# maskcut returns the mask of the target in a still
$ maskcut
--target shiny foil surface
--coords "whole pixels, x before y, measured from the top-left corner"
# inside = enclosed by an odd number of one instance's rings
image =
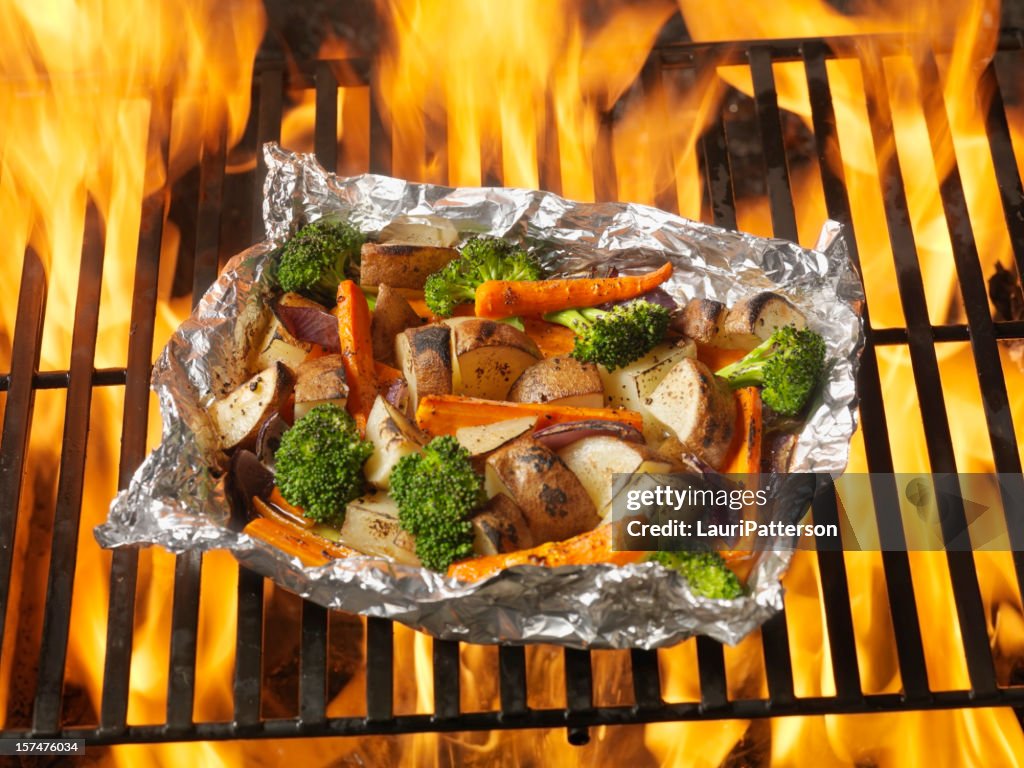
[[[531,248],[553,274],[605,273],[612,265],[624,273],[641,272],[671,259],[676,271],[664,287],[677,301],[706,296],[730,305],[752,292],[772,289],[785,295],[806,314],[810,327],[824,335],[831,360],[826,383],[810,408],[791,461],[791,471],[843,473],[856,423],[856,371],[863,340],[861,282],[851,263],[840,226],[827,221],[816,249],[723,230],[638,204],[572,202],[547,192],[502,188],[447,188],[374,175],[340,178],[323,170],[311,155],[296,155],[268,143],[264,209],[267,239],[233,258],[184,324],[175,332],[153,368],[152,383],[162,410],[162,440],[111,505],[107,521],[94,531],[102,547],[157,544],[177,553],[192,549],[230,549],[241,563],[304,597],[331,608],[391,619],[442,638],[477,643],[552,643],[581,648],[653,648],[671,645],[697,633],[735,644],[782,608],[782,578],[792,554],[787,545],[757,553],[744,596],[731,602],[694,596],[680,577],[652,563],[618,566],[515,567],[473,584],[458,583],[434,572],[370,557],[337,560],[322,567],[307,568],[275,548],[230,529],[222,475],[227,462],[205,409],[214,395],[245,381],[251,352],[270,316],[267,270],[275,251],[300,225],[329,214],[348,219],[371,236],[401,214],[435,214],[451,220],[462,236],[481,233],[508,238]]]

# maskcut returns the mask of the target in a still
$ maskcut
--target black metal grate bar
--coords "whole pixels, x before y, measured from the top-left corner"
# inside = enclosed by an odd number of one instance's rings
[[[166,188],[143,202],[133,295],[131,326],[136,330],[129,340],[124,410],[118,484],[119,489],[126,488],[135,469],[144,457],[148,424],[150,359],[153,341],[163,226],[168,191]],[[123,730],[126,725],[138,560],[137,548],[114,551],[111,568],[111,586],[108,607],[108,625],[100,719],[102,729],[115,732]],[[155,111],[150,128],[151,140],[159,140],[161,161],[167,163],[170,115]]]
[[[662,705],[661,687],[658,655],[657,651],[647,651],[635,649],[630,652],[635,705],[638,710],[645,709],[655,709]]]
[[[790,180],[781,124],[770,51],[762,46],[756,46],[751,49],[749,57],[753,83],[755,104],[764,157],[766,182],[774,236],[794,241],[799,240],[795,212],[790,186]]]
[[[499,693],[502,717],[516,717],[525,714],[527,710],[527,686],[525,649],[521,646],[500,646],[498,652]]]
[[[393,659],[394,655],[393,634],[393,624],[388,620],[369,616],[366,621],[366,690],[367,720],[372,721],[389,721],[393,716]]]
[[[19,507],[31,426],[35,393],[32,383],[32,374],[39,366],[47,286],[45,269],[37,253],[30,247],[24,255],[12,352],[12,368],[11,385],[5,405],[2,436],[0,440],[0,617],[7,617],[13,555]],[[6,620],[0,618],[0,648],[3,644]]]
[[[435,640],[433,642],[433,680],[434,716],[440,720],[459,717],[460,707],[460,666],[459,643],[454,641]]]
[[[590,651],[568,648],[564,652],[564,672],[566,692],[566,719],[571,721],[575,715],[594,712],[593,696],[592,661]],[[568,730],[568,739],[570,743],[579,746],[589,742],[589,732],[587,728],[571,724]]]
[[[989,104],[986,113],[986,130],[994,168],[1005,216],[1005,221],[1019,276],[1024,275],[1024,190],[1014,154],[1004,101],[995,72],[994,62],[990,62],[982,72],[979,82],[979,97],[989,97]]]
[[[908,344],[931,467],[935,473],[956,473],[956,463],[942,390],[934,385],[940,380],[935,350],[930,338],[926,301],[914,235],[912,231],[901,169],[896,153],[885,153],[886,138],[893,135],[893,122],[887,98],[868,92],[867,97],[868,113],[882,187],[888,228],[897,270],[897,283],[908,326]],[[995,677],[987,636],[976,571],[970,552],[947,552],[947,561],[972,688],[977,693],[987,693],[995,689]],[[943,537],[947,545],[967,527],[962,504],[949,504],[942,522]],[[886,92],[886,77],[881,56],[868,44],[861,62],[866,83],[874,74],[882,93]]]
[[[91,377],[97,336],[104,249],[99,213],[90,201],[85,218],[85,233],[76,302],[66,412],[59,473],[39,663],[39,671],[33,718],[33,731],[42,734],[57,733],[60,729],[63,684],[67,649],[83,487],[92,392]]]
[[[882,555],[888,597],[904,690],[909,700],[921,700],[928,696],[928,685],[920,627],[902,526],[898,519],[883,512],[896,497],[895,483],[889,480],[886,488],[877,488],[875,510],[881,539],[887,546]],[[844,177],[841,151],[822,44],[809,44],[805,52],[805,64],[814,132],[824,195],[829,216],[842,224],[848,232],[853,232],[852,215]],[[862,354],[858,385],[861,401],[861,425],[869,467],[881,477],[893,474],[893,464],[875,347],[880,333],[870,324],[869,307],[864,307],[865,348]],[[856,238],[848,239],[852,259],[859,269],[860,261]],[[834,152],[835,163],[830,161],[830,152]]]
[[[309,601],[303,601],[302,606],[300,662],[301,666],[300,687],[300,719],[304,722],[322,722],[326,714],[326,698],[328,627],[328,613],[325,608]]]

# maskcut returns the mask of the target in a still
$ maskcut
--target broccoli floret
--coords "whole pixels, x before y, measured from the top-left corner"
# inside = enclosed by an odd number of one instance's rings
[[[569,327],[577,334],[571,355],[578,360],[601,364],[610,371],[627,365],[647,353],[665,337],[670,320],[670,313],[665,307],[643,300],[616,306],[610,310],[592,308],[563,310],[545,315],[546,320]]]
[[[340,525],[344,519],[346,504],[361,493],[364,482],[362,467],[373,451],[372,444],[360,438],[354,420],[344,408],[330,404],[323,404],[313,408],[284,433],[275,456],[276,482],[284,498],[290,503],[301,507],[311,519],[331,525]]]
[[[543,278],[543,271],[534,257],[510,243],[497,238],[487,237],[477,237],[469,240],[462,246],[459,257],[428,277],[424,287],[424,296],[427,305],[435,314],[446,317],[452,314],[457,304],[474,301],[476,288],[483,282],[489,280],[538,280]]]
[[[326,305],[334,305],[338,284],[347,278],[350,265],[358,264],[361,247],[366,238],[350,223],[321,219],[302,228],[283,247],[277,268],[276,277],[282,289],[297,292]]]
[[[425,567],[443,572],[453,561],[472,556],[473,531],[468,518],[470,512],[483,501],[483,480],[471,467],[468,451],[450,435],[431,440],[420,453],[407,455],[397,463],[390,477],[391,493],[399,508],[399,523],[415,538],[415,552]]]
[[[775,331],[770,338],[736,362],[719,370],[716,374],[723,378],[734,388],[749,386],[762,386],[762,401],[779,414],[789,416],[799,413],[822,377],[825,367],[826,347],[821,335],[808,329],[800,330],[787,326]]]
[[[692,592],[696,595],[710,598],[725,599],[733,599],[742,595],[743,589],[736,574],[730,569],[723,558],[716,552],[694,551],[659,551],[651,554],[648,559],[680,573],[687,582]]]

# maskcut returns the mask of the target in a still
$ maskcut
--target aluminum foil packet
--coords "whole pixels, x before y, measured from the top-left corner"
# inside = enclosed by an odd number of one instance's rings
[[[213,394],[245,381],[247,350],[270,316],[268,268],[274,252],[299,226],[328,214],[348,219],[372,236],[401,214],[435,214],[450,220],[462,235],[485,233],[517,241],[536,251],[552,274],[572,275],[613,266],[624,272],[642,271],[671,259],[676,271],[664,288],[680,303],[692,297],[709,297],[730,305],[751,292],[769,289],[783,293],[806,314],[810,326],[825,337],[831,361],[826,384],[811,407],[792,458],[792,471],[843,473],[856,423],[856,372],[864,335],[859,312],[864,295],[838,223],[827,222],[816,250],[720,229],[639,204],[573,202],[547,192],[504,188],[447,188],[374,175],[340,178],[324,171],[311,155],[295,155],[271,143],[265,147],[267,173],[264,206],[267,240],[234,257],[191,315],[173,335],[155,365],[151,379],[162,411],[162,441],[111,505],[107,522],[94,530],[104,548],[155,543],[173,552],[227,548],[244,565],[302,596],[330,608],[395,620],[440,638],[477,643],[552,643],[581,648],[658,648],[700,633],[733,645],[782,608],[783,576],[792,553],[790,541],[757,553],[743,597],[729,601],[696,597],[679,576],[651,563],[559,567],[516,566],[473,584],[458,583],[440,574],[371,557],[344,559],[310,569],[273,547],[228,528],[229,510],[222,478],[226,462],[205,409]]]

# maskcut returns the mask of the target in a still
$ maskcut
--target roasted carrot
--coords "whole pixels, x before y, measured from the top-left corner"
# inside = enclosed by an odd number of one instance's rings
[[[570,328],[545,321],[537,317],[523,317],[524,331],[537,345],[544,357],[551,357],[569,354],[574,347],[575,339],[575,334]]]
[[[338,320],[340,351],[343,356],[345,372],[349,390],[349,394],[346,407],[356,421],[360,433],[365,432],[366,419],[377,393],[375,370],[370,329],[370,313],[365,297],[357,284],[347,279],[339,284],[334,312]]]
[[[452,395],[427,395],[420,400],[416,413],[416,421],[421,428],[434,435],[454,434],[458,428],[492,423],[532,415],[537,415],[537,429],[557,423],[590,420],[600,420],[620,422],[642,430],[642,418],[639,413],[624,409],[586,408],[537,403],[515,403]]]
[[[254,497],[253,502],[256,509],[266,516],[283,513],[288,519],[295,518],[290,521],[303,528],[310,528],[316,523],[310,518],[306,517],[304,510],[291,504],[285,499],[275,484],[265,503],[259,497]],[[277,508],[280,512],[271,508],[265,512],[265,508],[271,505]]]
[[[763,426],[762,403],[759,389],[755,387],[744,387],[735,391],[737,406],[737,424],[732,446],[721,471],[725,474],[760,474],[761,468]]]
[[[392,382],[403,377],[402,371],[375,360],[374,367],[378,387],[383,389]]]
[[[651,290],[665,281],[671,276],[674,267],[667,261],[662,267],[645,275],[608,278],[596,278],[558,279],[535,281],[485,281],[475,290],[475,315],[484,318],[500,318],[516,316],[538,315],[563,309],[593,307],[609,302],[621,301],[637,297]]]
[[[296,557],[306,566],[318,566],[323,565],[335,559],[359,555],[356,551],[330,541],[299,527],[286,522],[282,519],[256,516],[245,527],[243,532],[250,536],[261,540],[283,551],[287,554]]]
[[[560,542],[549,542],[530,549],[469,559],[454,563],[448,568],[447,575],[463,581],[477,581],[507,568],[519,565],[535,565],[550,567],[603,563],[624,565],[642,560],[648,554],[641,551],[616,551],[612,549],[612,525],[606,525]]]

